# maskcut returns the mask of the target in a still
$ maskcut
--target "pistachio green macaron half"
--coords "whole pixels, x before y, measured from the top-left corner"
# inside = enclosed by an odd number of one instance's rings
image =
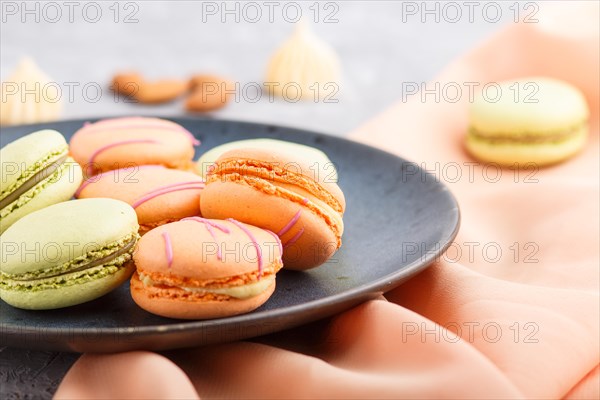
[[[0,271],[0,298],[16,308],[39,310],[61,308],[86,302],[97,298],[113,290],[127,280],[134,271],[132,256],[139,238],[137,218],[134,210],[127,204],[118,200],[99,198],[62,202],[32,213],[19,220],[1,235],[2,265]]]
[[[68,156],[69,151],[68,146],[64,138],[59,132],[51,130],[42,130],[23,137],[9,144],[0,150],[1,171],[0,204],[0,234],[22,217],[36,210],[70,199],[79,186],[82,180],[82,171],[80,167],[73,159]]]
[[[587,141],[589,126],[589,108],[583,95],[578,89],[566,82],[546,77],[533,77],[500,82],[493,96],[480,94],[470,106],[470,124],[466,138],[465,147],[470,154],[481,161],[507,166],[532,164],[543,166],[557,163],[571,157],[581,150]]]

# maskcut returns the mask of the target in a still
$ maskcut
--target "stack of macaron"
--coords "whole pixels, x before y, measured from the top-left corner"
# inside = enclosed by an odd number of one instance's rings
[[[252,311],[267,301],[275,289],[275,275],[283,267],[299,270],[309,269],[325,263],[340,246],[343,229],[344,196],[337,184],[337,172],[325,153],[307,146],[271,139],[257,139],[228,143],[208,151],[194,164],[193,158],[198,141],[188,130],[173,122],[156,118],[130,117],[105,120],[83,126],[73,135],[68,146],[62,135],[54,131],[41,131],[17,140],[2,149],[2,247],[3,259],[0,280],[0,297],[15,307],[38,310],[65,307],[93,300],[109,292],[131,277],[130,292],[135,302],[150,313],[172,318],[195,319],[218,318]],[[32,243],[36,246],[36,257],[24,257]],[[75,171],[66,177],[56,172],[66,170],[66,164]],[[11,170],[12,163],[20,165],[16,172]]]
[[[157,118],[128,117],[104,120],[82,126],[68,144],[60,133],[50,130],[36,131],[1,148],[0,226],[2,262],[0,270],[0,298],[15,307],[38,310],[71,306],[99,298],[130,279],[130,295],[139,306],[154,314],[173,318],[196,319],[217,318],[248,312],[265,303],[275,290],[275,275],[280,269],[307,270],[323,264],[340,248],[344,227],[345,198],[337,183],[337,171],[325,153],[311,147],[273,139],[255,139],[232,142],[208,150],[194,163],[195,146],[200,145],[193,134],[177,123]],[[581,92],[567,83],[547,78],[530,78],[500,83],[503,96],[496,102],[479,96],[471,106],[466,148],[477,159],[502,165],[528,164],[549,165],[571,157],[583,147],[588,134],[589,109]],[[514,97],[515,89],[534,89],[530,96]]]
[[[42,130],[25,136],[9,144],[0,150],[2,175],[1,182],[1,198],[2,210],[0,216],[2,261],[0,271],[0,298],[15,307],[35,310],[61,308],[93,300],[111,291],[129,279],[134,269],[132,258],[139,236],[139,227],[135,211],[128,203],[108,198],[71,200],[81,185],[83,176],[82,166],[73,159],[73,153],[62,134],[52,130]]]

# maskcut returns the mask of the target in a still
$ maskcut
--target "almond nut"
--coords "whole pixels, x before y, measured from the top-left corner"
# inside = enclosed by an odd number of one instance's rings
[[[186,107],[186,110],[193,112],[206,112],[216,110],[224,107],[228,100],[228,96],[227,96],[219,90],[219,91],[215,93],[211,93],[205,92],[201,90],[195,90],[187,99],[185,107]]]
[[[113,77],[111,86],[110,88],[115,92],[127,96],[134,96],[138,92],[141,85],[144,81],[143,77],[139,74],[134,72],[126,73],[117,74]]]
[[[146,104],[157,104],[171,101],[179,97],[188,91],[188,86],[187,82],[179,80],[161,80],[153,82],[143,82],[140,86],[138,91],[132,96],[141,103]]]
[[[198,74],[191,77],[189,83],[190,89],[194,90],[198,89],[202,89],[203,85],[204,87],[208,86],[206,85],[217,84],[220,88],[223,83],[227,89],[235,89],[235,84],[231,81],[225,78],[216,75],[204,74]]]
[[[223,107],[231,98],[235,96],[236,88],[236,84],[228,79],[214,75],[195,75],[190,79],[189,84],[193,91],[186,101],[186,107],[187,111],[204,112],[212,111]]]

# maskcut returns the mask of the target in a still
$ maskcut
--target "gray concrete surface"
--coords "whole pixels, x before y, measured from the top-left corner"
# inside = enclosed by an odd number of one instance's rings
[[[296,7],[279,1],[270,11],[265,2],[253,2],[258,8],[238,2],[223,2],[170,1],[121,2],[116,8],[113,1],[94,2],[97,6],[88,5],[51,7],[29,1],[25,7],[19,2],[3,1],[3,22],[1,26],[1,75],[4,80],[22,56],[32,56],[48,75],[61,86],[65,105],[64,118],[95,117],[113,115],[179,115],[183,113],[182,101],[156,106],[140,106],[115,99],[108,89],[108,83],[114,71],[137,70],[150,78],[183,77],[200,72],[213,72],[228,76],[242,86],[248,85],[248,95],[215,114],[216,117],[270,122],[339,134],[344,134],[376,114],[400,97],[403,83],[426,81],[436,74],[447,62],[474,45],[512,18],[512,12],[505,3],[500,22],[493,22],[493,8],[480,6],[473,10],[471,23],[466,6],[460,8],[461,18],[453,24],[456,12],[440,3],[378,1],[298,2],[304,20],[311,23],[313,30],[336,49],[342,62],[343,76],[338,93],[333,97],[338,103],[305,101],[297,103],[282,100],[272,101],[264,93],[256,103],[251,100],[256,94],[251,85],[263,82],[269,56],[293,31]],[[261,19],[253,24],[257,10],[261,11]],[[226,10],[235,10],[237,4],[238,13],[226,14]],[[99,85],[103,93],[98,97],[95,90]],[[438,13],[423,14],[438,7]]]
[[[98,1],[96,7],[77,1],[71,15],[63,2],[57,2],[61,14],[39,2],[26,2],[31,13],[26,13],[21,2],[2,1],[2,23],[0,27],[0,74],[5,80],[21,56],[31,56],[64,90],[65,106],[64,119],[114,115],[182,115],[182,102],[152,107],[127,104],[107,91],[107,84],[114,71],[131,69],[139,71],[151,78],[183,77],[200,72],[212,72],[228,76],[242,84],[263,81],[268,57],[292,31],[295,7],[278,3],[269,22],[269,10],[264,2],[256,2],[261,10],[263,19],[253,24],[256,13],[238,2],[238,23],[234,14],[222,14],[222,2],[166,1],[122,2],[117,5],[120,12],[116,16],[114,1]],[[343,77],[336,103],[269,101],[266,96],[254,103],[243,99],[214,114],[215,117],[277,123],[343,135],[370,118],[401,97],[402,82],[421,82],[429,80],[451,60],[512,20],[515,13],[508,7],[514,2],[502,3],[502,17],[495,23],[494,6],[483,11],[485,4],[479,3],[470,15],[463,3],[458,3],[462,17],[455,23],[457,12],[439,2],[428,2],[426,7],[434,13],[424,14],[423,2],[363,1],[307,2],[299,2],[305,19],[314,21],[315,9],[319,9],[318,23],[312,22],[314,31],[337,50],[342,61]],[[49,398],[62,377],[77,356],[70,354],[0,348],[0,398]],[[91,90],[87,100],[81,90],[85,84],[98,84],[104,90],[97,102],[88,101],[96,96]],[[137,22],[125,23],[125,18],[132,13]],[[68,95],[67,84],[76,88],[71,99]],[[237,3],[229,2],[228,9],[235,9]],[[210,14],[214,9],[206,6],[217,6],[217,15]],[[324,22],[326,15],[338,21]],[[102,14],[99,19],[95,13],[99,8]]]

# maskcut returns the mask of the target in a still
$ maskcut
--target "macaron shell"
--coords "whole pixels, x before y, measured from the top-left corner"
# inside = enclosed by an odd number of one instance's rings
[[[523,143],[497,143],[468,135],[466,142],[466,148],[469,153],[476,158],[485,162],[494,163],[504,166],[512,166],[516,163],[522,167],[532,166],[545,166],[560,162],[578,153],[584,146],[587,140],[588,132],[587,126],[584,126],[574,133],[570,138],[557,142],[527,144]]]
[[[272,169],[279,169],[289,175],[285,178],[287,182],[303,187],[303,182],[295,176],[304,177],[313,182],[330,194],[339,204],[340,212],[345,211],[345,198],[341,189],[337,184],[337,173],[335,167],[331,161],[313,160],[309,158],[303,158],[301,153],[296,155],[288,150],[282,152],[271,149],[252,149],[244,148],[230,151],[221,155],[217,161],[216,169],[213,173],[217,175],[227,172],[227,164],[242,162],[248,164],[241,167],[234,167],[233,171],[245,175],[256,175],[266,168],[269,179],[273,177]]]
[[[315,267],[321,264],[333,255],[337,249],[338,240],[331,228],[323,219],[301,204],[271,194],[267,194],[249,186],[230,182],[213,182],[205,188],[201,200],[201,208],[205,217],[218,219],[230,217],[243,222],[266,229],[276,233],[281,231],[295,216],[300,211],[300,217],[291,229],[280,238],[284,246],[304,228],[303,232],[295,242],[283,250],[284,269],[304,270]]]
[[[93,166],[97,172],[129,167],[137,165],[159,164],[170,168],[187,169],[191,167],[194,150],[192,140],[184,128],[173,122],[156,118],[119,118],[101,121],[83,127],[74,134],[70,142],[71,155],[85,169],[89,170],[93,158]],[[108,145],[116,145],[99,153],[94,157],[94,153]],[[128,141],[149,141],[139,142],[128,143]]]
[[[63,202],[71,199],[73,195],[79,186],[82,180],[82,171],[79,165],[69,158],[65,162],[67,165],[66,169],[61,172],[57,180],[52,179],[45,184],[42,190],[30,200],[28,202],[12,211],[5,217],[0,219],[0,234],[5,231],[18,220],[31,213],[57,203]],[[24,194],[27,195],[37,189],[35,187]]]
[[[250,149],[269,149],[275,152],[280,152],[282,151],[295,154],[303,158],[312,160],[322,165],[331,164],[330,160],[324,152],[312,147],[296,143],[267,138],[256,138],[231,142],[220,145],[213,148],[201,155],[196,164],[196,170],[201,176],[206,177],[209,169],[217,160],[223,154],[232,150],[245,148]],[[328,172],[332,181],[337,182],[337,172],[334,167],[330,167]]]
[[[536,77],[530,77],[517,80],[501,82],[499,99],[495,101],[496,95],[491,88],[487,99],[481,94],[476,97],[470,108],[470,125],[481,135],[513,134],[517,136],[524,135],[550,135],[577,127],[589,119],[589,109],[583,94],[575,87],[565,82],[550,78]]]
[[[257,308],[266,302],[274,292],[276,285],[274,281],[266,290],[257,296],[246,299],[236,299],[232,298],[224,301],[203,301],[188,293],[180,289],[169,289],[147,288],[140,280],[136,272],[131,279],[130,288],[131,294],[135,302],[142,308],[151,313],[170,318],[185,319],[202,319],[219,318],[241,314],[249,312]]]
[[[0,298],[10,305],[23,309],[36,310],[46,310],[66,307],[84,303],[102,296],[108,293],[123,284],[131,275],[135,269],[133,262],[129,262],[113,274],[81,284],[67,285],[54,289],[47,289],[39,292],[0,290]]]
[[[197,188],[199,184],[203,187],[203,182],[200,177],[190,172],[170,169],[160,166],[141,166],[132,168],[109,171],[91,178],[82,187],[77,198],[91,198],[106,197],[123,201],[133,206],[146,195],[161,188],[180,183],[193,182],[193,184],[178,187],[188,190],[178,190],[158,195],[139,205],[135,209],[142,233],[162,224],[188,217],[200,215],[200,197],[202,189]]]
[[[62,149],[66,150],[67,144],[64,137],[58,132],[54,130],[41,130],[25,136],[8,144],[0,150],[0,160],[2,164],[1,173],[1,186],[3,190],[16,183],[22,172],[33,166],[49,154],[54,151]]]
[[[17,221],[2,234],[2,249],[3,257],[1,271],[10,274],[20,274],[37,271],[65,263],[91,251],[103,248],[108,244],[116,242],[138,231],[137,217],[134,210],[127,204],[121,201],[101,198],[103,199],[87,199],[68,201],[52,205],[29,214]],[[33,249],[33,251],[20,253],[24,249]]]
[[[331,224],[336,224],[340,235],[342,235],[344,230],[343,214],[334,210],[333,208],[319,198],[307,191],[297,186],[290,184],[277,182],[277,187],[282,190],[288,193],[293,193],[295,198],[302,198],[301,204],[305,206],[311,205],[319,209],[322,214],[327,216],[327,219],[331,219]]]
[[[202,280],[220,279],[248,274],[258,274],[258,269],[257,251],[252,241],[240,227],[228,221],[210,221],[226,228],[230,233],[223,232],[216,227],[212,227],[216,240],[212,236],[204,223],[191,220],[185,220],[167,224],[156,228],[147,233],[140,240],[134,258],[138,271],[147,274],[158,273],[176,281],[191,280]],[[247,230],[251,232],[261,250],[263,268],[270,268],[279,263],[280,256],[278,240],[271,234],[254,226],[244,225]],[[169,267],[167,245],[163,234],[167,234],[171,245],[172,255],[172,262]],[[219,261],[217,254],[217,244],[221,248],[222,256]]]

